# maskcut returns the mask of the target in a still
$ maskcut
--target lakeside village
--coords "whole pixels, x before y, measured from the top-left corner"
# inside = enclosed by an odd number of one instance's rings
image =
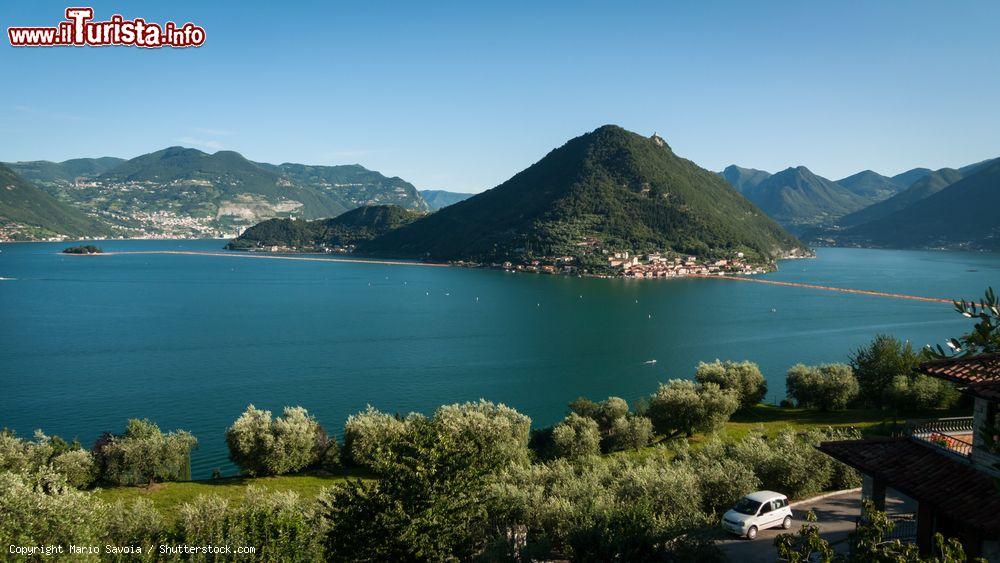
[[[589,262],[583,267],[575,256],[541,256],[518,262],[486,263],[458,260],[450,263],[457,267],[501,269],[513,273],[531,273],[609,278],[659,279],[704,276],[743,275],[763,274],[774,270],[774,266],[752,262],[741,252],[736,252],[725,258],[707,258],[670,252],[655,252],[644,254],[635,254],[630,251],[617,251],[603,250],[604,260],[597,263]],[[281,245],[264,245],[256,247],[237,249],[252,252],[279,253],[319,253],[349,255],[355,253],[355,244],[342,245],[321,245],[309,248]],[[783,255],[780,259],[792,259],[813,257],[812,253],[794,250]]]
[[[654,253],[638,255],[626,251],[609,253],[607,257],[607,274],[585,273],[602,277],[619,277],[645,279],[719,275],[745,275],[765,273],[769,270],[763,266],[746,261],[743,253],[739,252],[727,259],[705,259],[690,255],[686,256],[674,254]],[[547,259],[535,259],[525,263],[515,264],[511,262],[505,262],[498,267],[507,271],[518,272],[532,272],[552,274],[581,275],[580,270],[573,256],[564,256]]]

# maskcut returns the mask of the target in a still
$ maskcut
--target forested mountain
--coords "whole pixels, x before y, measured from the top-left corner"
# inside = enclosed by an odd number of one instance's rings
[[[816,175],[803,165],[776,173],[755,186],[745,190],[744,195],[758,206],[769,216],[787,227],[797,227],[825,223],[866,206],[869,200],[829,180]]]
[[[399,178],[390,178],[359,165],[315,166],[288,163],[277,165],[253,162],[232,151],[221,151],[211,154],[185,147],[170,147],[128,160],[112,158],[78,159],[57,163],[42,161],[13,163],[13,167],[24,172],[26,179],[57,198],[87,213],[96,214],[120,236],[155,236],[189,237],[222,236],[271,217],[323,218],[336,216],[348,210],[367,205],[393,204],[420,211],[431,209],[413,185]]]
[[[454,192],[442,190],[421,190],[420,193],[432,210],[437,210],[472,197],[475,194]]]
[[[735,165],[730,165],[719,174],[738,191],[742,193],[747,189],[755,187],[763,181],[770,177],[771,173],[761,170],[750,168],[745,168]]]
[[[884,176],[871,170],[866,170],[834,182],[855,194],[872,202],[883,201],[909,186],[888,177]]]
[[[410,223],[420,217],[423,213],[392,205],[364,206],[344,213],[334,218],[311,221],[288,219],[270,219],[247,229],[243,234],[229,243],[226,248],[234,250],[247,250],[274,246],[300,250],[312,250],[322,248],[348,247],[364,240],[368,240],[389,231]]]
[[[872,221],[876,221],[888,216],[940,191],[946,187],[983,168],[994,160],[987,160],[956,169],[945,168],[931,172],[923,176],[907,188],[887,199],[864,208],[856,212],[847,215],[837,221],[838,225],[843,228],[853,227]]]
[[[256,163],[260,166],[276,172],[293,184],[311,187],[318,190],[347,209],[351,209],[363,205],[394,205],[418,211],[429,211],[431,208],[413,185],[398,177],[387,177],[378,172],[366,169],[358,164],[327,166],[287,163],[276,165]]]
[[[1000,250],[1000,223],[997,219],[995,210],[1000,208],[1000,159],[972,169],[972,173],[934,193],[886,216],[846,230],[837,237],[840,242],[850,244],[907,248],[940,247]]]
[[[954,169],[946,168],[929,173],[906,189],[885,200],[876,203],[845,216],[838,220],[838,224],[843,227],[850,227],[881,219],[937,192],[962,178],[964,174]]]
[[[40,161],[32,161],[8,163],[8,166],[16,172],[23,178],[44,189],[48,189],[60,183],[72,183],[78,179],[91,179],[105,173],[124,162],[124,159],[113,157],[103,157],[99,158],[80,158],[68,160],[62,162]]]
[[[61,235],[72,237],[92,237],[105,235],[109,232],[107,226],[59,200],[22,178],[6,165],[0,164],[0,234],[0,239],[30,240]]]
[[[610,124],[573,139],[497,187],[450,206],[359,246],[359,251],[377,255],[418,257],[434,260],[469,260],[485,262],[523,259],[540,256],[571,256],[580,264],[607,263],[607,252],[622,251],[638,252],[673,251],[701,255],[742,252],[762,261],[804,247],[717,175],[675,155],[661,137],[647,138]]]
[[[891,177],[891,179],[900,185],[907,187],[931,173],[933,171],[927,168],[917,167]]]

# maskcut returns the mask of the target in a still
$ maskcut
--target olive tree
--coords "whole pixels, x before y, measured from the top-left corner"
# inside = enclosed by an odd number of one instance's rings
[[[252,404],[226,431],[226,439],[231,460],[246,474],[253,476],[264,475],[277,475],[298,471],[317,463],[330,446],[326,433],[313,417],[303,407],[286,407],[280,417],[272,418],[271,411],[256,409]]]
[[[553,445],[553,451],[556,456],[571,459],[580,459],[585,457],[599,454],[601,438],[597,422],[592,419],[581,416],[575,413],[570,413],[563,421],[554,427],[552,435]]]
[[[164,434],[156,424],[146,419],[130,419],[127,424],[124,433],[119,435],[106,434],[97,441],[93,450],[101,470],[102,479],[109,483],[119,485],[131,485],[149,483],[155,481],[190,480],[190,452],[197,444],[196,438],[188,432],[180,430]]]
[[[608,439],[607,451],[619,451],[642,448],[650,442],[653,434],[652,423],[648,417],[629,414],[618,418],[614,420]]]
[[[789,369],[786,378],[786,388],[788,396],[794,399],[799,407],[811,407],[826,411],[843,409],[857,397],[859,392],[859,385],[850,366],[843,364],[827,364],[816,366],[806,366],[802,364],[797,364]]]
[[[366,410],[348,417],[344,427],[344,435],[343,460],[346,464],[371,468],[378,464],[391,443],[405,435],[414,421],[424,416],[417,414],[411,415],[406,419],[381,412],[369,405]]]
[[[688,380],[671,380],[665,384],[660,384],[657,392],[650,397],[647,415],[652,422],[653,428],[660,434],[670,436],[686,435],[690,436],[697,432],[711,432],[722,426],[737,409],[740,403],[737,392],[730,389],[724,390],[714,383],[697,384]]]
[[[373,482],[349,481],[342,486],[330,488],[321,496],[321,512],[326,523],[325,545],[328,557],[349,557],[358,560],[468,560],[479,551],[491,531],[487,502],[491,497],[490,483],[503,471],[528,466],[527,444],[530,419],[502,405],[482,401],[439,408],[431,419],[418,416],[407,417],[401,432],[394,432],[371,459],[378,480]]]
[[[723,389],[732,389],[738,393],[741,411],[751,408],[766,397],[767,389],[766,381],[757,364],[749,361],[738,362],[717,360],[710,363],[700,363],[696,369],[695,380],[700,383],[714,383]]]
[[[93,495],[77,490],[66,482],[64,477],[48,467],[43,467],[37,471],[29,474],[0,471],[0,532],[5,553],[9,545],[30,546],[57,545],[91,545],[100,543],[103,529],[104,507]]]

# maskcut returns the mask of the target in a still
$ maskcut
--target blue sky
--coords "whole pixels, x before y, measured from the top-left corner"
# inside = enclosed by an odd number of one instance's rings
[[[236,150],[257,161],[320,164],[356,163],[412,181],[417,187],[477,192],[496,185],[572,137],[607,123],[665,137],[677,153],[715,171],[731,163],[774,171],[799,164],[833,180],[867,168],[891,175],[916,166],[957,166],[1000,155],[1000,2],[973,2],[571,2],[202,2],[86,2],[102,20],[116,13],[149,21],[194,22],[206,28],[207,43],[199,49],[75,48],[13,49],[4,36],[0,50],[0,161],[105,156],[131,157],[172,145]],[[68,4],[43,0],[5,0],[0,7],[0,26],[54,25]]]

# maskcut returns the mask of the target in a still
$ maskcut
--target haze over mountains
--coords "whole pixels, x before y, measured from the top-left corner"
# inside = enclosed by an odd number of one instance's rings
[[[993,177],[983,176],[975,183],[958,183],[985,170],[999,159],[979,162],[956,169],[948,168],[932,171],[926,168],[916,168],[891,177],[866,170],[834,182],[815,175],[803,167],[791,168],[772,176],[765,171],[729,166],[720,174],[778,221],[810,243],[917,248],[924,247],[991,248],[996,246],[990,228],[968,229],[948,228],[944,223],[925,236],[903,227],[907,220],[925,220],[931,209],[923,202],[938,193],[955,186],[945,197],[930,200],[942,206],[939,212],[955,208],[947,201],[962,201],[975,206],[969,199],[975,185],[975,196],[987,199],[1000,192],[1000,185]]]
[[[170,147],[128,160],[112,158],[76,159],[58,163],[43,161],[9,163],[10,168],[56,199],[88,214],[102,226],[100,232],[129,237],[198,237],[223,236],[271,217],[301,217],[306,219],[332,217],[364,205],[395,205],[421,212],[430,211],[430,207],[413,185],[399,178],[391,178],[358,165],[316,166],[287,163],[277,165],[253,162],[232,151],[219,151],[213,154],[182,147]],[[83,232],[68,223],[65,228],[50,223],[56,233],[67,235],[98,234],[99,231]]]
[[[902,248],[962,248],[992,250],[1000,250],[1000,225],[996,211],[1000,206],[1000,159],[967,169],[962,178],[915,202],[878,219],[848,229],[838,236],[838,242],[857,245]]]
[[[610,125],[579,137],[483,196],[438,190],[418,191],[411,183],[355,165],[324,166],[252,162],[234,151],[205,152],[174,146],[128,160],[110,157],[9,163],[0,174],[5,189],[0,196],[0,240],[34,240],[53,237],[221,237],[271,218],[325,219],[362,207],[395,206],[421,214],[437,212],[396,232],[392,229],[364,244],[370,252],[450,259],[469,259],[538,252],[586,253],[584,246],[675,249],[696,254],[740,247],[763,257],[788,246],[786,235],[755,219],[772,219],[810,243],[917,247],[922,246],[989,248],[996,242],[989,229],[949,229],[942,225],[932,236],[918,236],[901,227],[901,217],[926,219],[925,199],[944,205],[953,200],[976,206],[968,194],[989,199],[993,176],[984,175],[996,161],[990,160],[955,168],[917,168],[889,177],[867,169],[834,182],[800,165],[776,173],[734,165],[705,177],[701,168],[674,155],[663,139],[642,137]],[[711,207],[706,198],[722,202]]]

